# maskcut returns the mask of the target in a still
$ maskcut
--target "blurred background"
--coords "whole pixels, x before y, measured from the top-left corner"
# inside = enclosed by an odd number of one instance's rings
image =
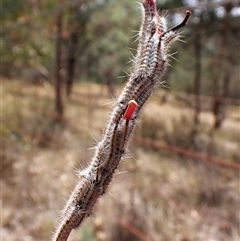
[[[240,240],[239,208],[240,204],[240,62],[240,0],[157,0],[157,7],[167,19],[170,27],[181,22],[187,9],[193,11],[188,23],[181,31],[181,39],[171,47],[170,65],[162,80],[165,87],[159,85],[144,110],[127,153],[115,175],[108,193],[100,199],[94,210],[93,216],[87,219],[80,229],[72,232],[69,241],[194,241],[213,241]],[[8,0],[1,3],[1,118],[1,240],[24,241],[49,240],[58,221],[59,212],[78,180],[74,170],[87,166],[93,154],[92,149],[100,139],[114,101],[127,79],[127,75],[131,70],[131,60],[137,49],[137,35],[141,21],[140,5],[134,1],[122,0],[44,0]]]

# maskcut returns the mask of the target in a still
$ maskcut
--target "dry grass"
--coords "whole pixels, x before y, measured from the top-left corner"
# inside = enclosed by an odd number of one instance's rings
[[[111,104],[103,105],[111,101],[107,96],[107,92],[104,87],[92,84],[80,84],[76,85],[71,99],[65,101],[66,118],[61,122],[56,122],[53,117],[53,91],[51,86],[25,86],[22,82],[3,81],[2,105],[2,121],[1,134],[2,138],[1,167],[1,200],[2,204],[1,219],[1,230],[2,240],[22,241],[49,240],[56,224],[58,216],[57,210],[60,210],[78,180],[73,169],[87,165],[91,158],[93,151],[87,149],[94,146],[101,136],[101,128],[105,126]],[[236,241],[240,239],[239,224],[239,210],[240,192],[239,173],[209,164],[205,164],[169,153],[151,149],[132,143],[129,152],[117,171],[108,194],[101,198],[96,208],[93,217],[86,220],[82,227],[71,234],[69,241],[85,240],[92,241],[133,241],[141,240],[162,241],[174,240],[179,241],[220,241],[231,240]],[[187,139],[193,111],[188,107],[179,107],[171,101],[164,105],[159,105],[158,91],[148,104],[143,113],[144,118],[140,124],[137,133],[177,144],[185,142],[183,146],[191,145]],[[235,133],[239,132],[239,107],[226,109],[229,117],[223,127],[215,135],[215,154],[225,159],[239,161],[239,136]],[[198,137],[199,151],[205,151],[211,122],[211,114],[207,112],[201,115],[201,132]],[[134,230],[139,232],[139,236],[133,234]]]

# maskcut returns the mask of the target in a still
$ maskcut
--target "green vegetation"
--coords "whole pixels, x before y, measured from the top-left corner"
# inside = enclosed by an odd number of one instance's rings
[[[76,58],[74,79],[79,80],[84,79],[106,84],[110,82],[121,83],[124,80],[116,77],[125,75],[123,71],[128,71],[131,66],[126,64],[132,56],[129,52],[135,52],[136,44],[133,37],[138,29],[140,20],[138,5],[130,1],[124,0],[120,2],[115,0],[111,1],[107,0],[101,1],[71,0],[73,1],[63,1],[64,11],[62,36],[63,42],[62,51],[62,74],[67,75],[67,57],[72,50]],[[166,77],[168,85],[175,91],[194,92],[194,77],[196,69],[195,43],[196,39],[195,33],[199,30],[201,38],[199,45],[201,56],[201,88],[200,93],[210,95],[214,94],[213,88],[218,88],[218,95],[223,95],[224,78],[229,78],[227,96],[233,98],[239,98],[239,63],[238,40],[238,20],[239,16],[235,14],[240,8],[231,1],[224,4],[217,2],[207,3],[206,7],[200,11],[193,5],[186,5],[189,1],[167,0],[169,1],[158,2],[158,9],[168,9],[168,19],[171,27],[184,13],[184,8],[175,11],[175,7],[184,6],[192,10],[193,14],[182,35],[187,44],[179,44],[175,46],[172,52],[178,52],[174,56],[179,62],[173,61],[174,71],[169,71]],[[40,80],[43,76],[51,82],[54,64],[56,19],[59,2],[54,0],[41,1],[18,1],[17,5],[14,1],[10,0],[2,2],[2,26],[1,30],[2,62],[2,75],[9,77],[16,77],[33,81]],[[231,70],[227,77],[226,69]],[[74,34],[76,40],[72,43]]]

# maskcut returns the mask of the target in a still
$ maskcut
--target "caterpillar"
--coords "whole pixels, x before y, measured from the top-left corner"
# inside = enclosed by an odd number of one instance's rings
[[[185,16],[182,22],[171,29],[167,30],[166,19],[158,13],[155,0],[144,0],[142,5],[142,22],[139,33],[139,43],[136,56],[133,63],[133,68],[128,81],[121,93],[110,115],[108,123],[101,140],[96,147],[94,156],[88,167],[79,175],[80,180],[69,198],[65,207],[62,212],[61,221],[51,241],[66,241],[72,229],[77,228],[85,218],[91,215],[92,209],[100,196],[105,193],[112,179],[113,174],[124,154],[142,108],[152,93],[157,83],[164,73],[167,67],[168,55],[167,55],[170,45],[180,37],[176,31],[181,27],[185,26],[191,13],[187,10]]]

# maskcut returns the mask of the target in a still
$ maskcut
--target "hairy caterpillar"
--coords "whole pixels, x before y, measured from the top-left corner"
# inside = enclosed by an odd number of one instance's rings
[[[141,110],[143,106],[153,91],[155,86],[166,70],[168,57],[168,50],[172,42],[178,39],[179,35],[176,31],[185,25],[190,15],[190,11],[187,11],[184,20],[178,25],[168,30],[167,29],[165,18],[158,13],[155,0],[144,0],[142,7],[143,16],[139,34],[139,44],[136,56],[134,60],[132,72],[126,85],[122,91],[111,113],[108,124],[101,140],[96,147],[94,156],[87,169],[80,173],[80,180],[71,195],[62,213],[61,221],[53,237],[52,241],[66,241],[72,229],[77,228],[85,218],[91,214],[92,209],[99,197],[105,193],[112,179],[114,172],[123,156]]]

